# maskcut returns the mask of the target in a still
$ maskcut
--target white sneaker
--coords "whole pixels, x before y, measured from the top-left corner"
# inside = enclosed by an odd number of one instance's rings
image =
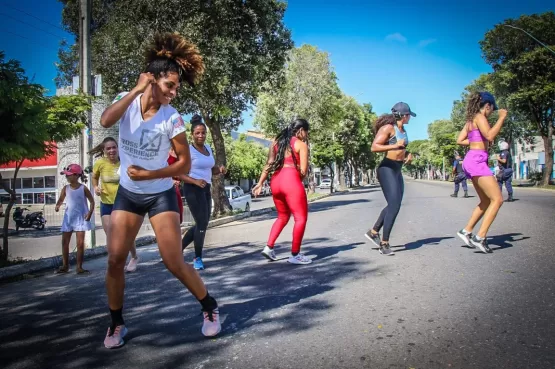
[[[208,312],[203,310],[203,321],[202,334],[206,337],[211,337],[215,336],[220,333],[221,329],[221,325],[219,317],[219,309],[217,308],[213,310]]]
[[[127,266],[126,267],[126,271],[129,272],[134,272],[137,270],[138,260],[139,262],[139,258],[138,256],[135,258],[131,257],[131,258]]]
[[[271,261],[276,261],[277,259],[274,249],[271,248],[267,246],[265,246],[265,247],[261,253],[262,255]]]
[[[296,264],[308,264],[312,263],[312,260],[303,254],[301,253],[299,253],[299,254],[295,256],[291,256],[288,260],[289,263]]]

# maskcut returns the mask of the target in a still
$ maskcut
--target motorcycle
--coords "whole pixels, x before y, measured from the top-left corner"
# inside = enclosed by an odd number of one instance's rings
[[[43,230],[45,227],[46,221],[43,216],[43,212],[41,211],[34,212],[27,214],[24,217],[23,213],[25,210],[29,210],[29,208],[16,207],[14,211],[12,219],[14,220],[16,227],[16,231],[19,231],[20,228],[34,228],[38,230]]]

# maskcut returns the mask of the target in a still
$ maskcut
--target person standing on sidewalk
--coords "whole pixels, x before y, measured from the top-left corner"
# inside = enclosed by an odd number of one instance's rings
[[[310,264],[312,260],[300,252],[303,237],[306,226],[308,213],[308,203],[303,181],[308,172],[308,142],[309,123],[304,119],[296,119],[286,128],[281,131],[275,139],[269,151],[267,163],[257,184],[252,191],[256,198],[260,195],[263,185],[269,174],[273,173],[270,183],[272,195],[278,216],[272,227],[267,244],[261,254],[272,262],[277,260],[274,249],[275,242],[293,214],[295,224],[293,230],[293,236],[291,254],[287,262],[294,264]]]
[[[99,123],[105,128],[109,128],[119,122],[119,140],[121,167],[120,182],[112,213],[106,284],[111,321],[104,340],[105,347],[111,349],[124,345],[124,338],[128,331],[123,319],[123,308],[125,281],[124,268],[126,259],[147,212],[155,234],[159,251],[167,268],[199,301],[203,314],[202,335],[215,336],[221,331],[218,304],[208,292],[198,272],[184,262],[181,251],[181,232],[179,222],[179,210],[172,178],[189,172],[190,156],[184,122],[180,114],[170,104],[183,80],[193,87],[204,71],[204,63],[196,46],[177,33],[155,34],[154,41],[146,51],[145,70],[139,77],[137,84],[131,91],[119,94],[112,105],[103,112]],[[178,160],[172,165],[166,164],[171,146],[175,151]]]
[[[120,175],[119,177],[120,163],[117,141],[111,137],[106,137],[101,143],[90,151],[89,154],[100,158],[94,162],[92,181],[95,193],[101,200],[100,207],[100,211],[102,226],[106,236],[106,240],[109,240],[110,228],[110,219],[115,199],[119,185]],[[128,273],[136,271],[139,259],[137,255],[136,247],[134,243],[130,251],[131,258],[125,269]]]
[[[67,273],[69,270],[69,246],[73,232],[76,232],[77,244],[77,264],[76,273],[79,274],[89,273],[83,268],[84,252],[85,245],[84,244],[85,232],[91,230],[90,220],[95,208],[95,203],[94,198],[88,188],[84,185],[78,182],[80,178],[82,182],[86,182],[86,177],[80,165],[76,164],[71,164],[60,173],[65,176],[68,183],[62,190],[55,207],[57,213],[65,199],[66,203],[65,210],[61,228],[62,234],[62,256],[63,264],[55,273]],[[89,208],[87,208],[87,199],[89,203]]]
[[[395,255],[389,244],[390,234],[400,209],[404,191],[404,183],[401,171],[403,164],[410,164],[413,156],[405,150],[409,142],[407,133],[404,127],[409,122],[411,117],[416,117],[415,113],[411,111],[409,105],[403,102],[399,102],[392,107],[392,114],[381,115],[376,122],[374,127],[375,137],[371,147],[371,152],[386,152],[385,156],[378,168],[377,174],[387,205],[381,212],[375,225],[364,235],[379,248],[379,252],[384,255]],[[379,233],[383,226],[383,238]]]
[[[512,157],[509,150],[509,144],[503,140],[499,145],[500,152],[497,157],[499,171],[497,172],[496,176],[500,190],[502,191],[503,184],[504,182],[508,193],[508,197],[506,201],[510,202],[514,201],[513,196],[512,178],[513,176],[512,161]]]
[[[463,161],[460,155],[456,153],[454,162],[453,163],[453,168],[452,173],[454,177],[454,193],[450,196],[457,198],[460,186],[461,184],[463,189],[465,198],[469,198],[468,193],[467,179],[462,166]]]
[[[194,115],[191,120],[191,133],[193,142],[190,144],[191,162],[191,167],[189,173],[180,177],[184,182],[185,199],[195,222],[194,226],[190,227],[182,239],[182,252],[189,244],[194,243],[195,257],[193,260],[193,267],[197,270],[201,270],[205,268],[202,258],[202,255],[206,233],[211,213],[211,191],[212,175],[224,175],[226,172],[225,166],[216,166],[214,156],[211,149],[206,143],[207,130],[200,115]]]
[[[488,245],[486,237],[489,229],[503,203],[501,191],[493,174],[488,166],[488,154],[489,142],[493,142],[500,131],[507,115],[507,110],[499,109],[499,116],[497,122],[491,127],[487,118],[498,108],[494,98],[489,92],[475,92],[470,95],[467,103],[466,116],[467,122],[458,137],[457,144],[471,147],[463,161],[463,168],[467,177],[471,178],[475,189],[480,199],[480,203],[474,210],[466,226],[456,233],[468,247],[478,248],[484,253],[492,252]],[[474,227],[483,218],[482,224],[477,234],[472,234]]]

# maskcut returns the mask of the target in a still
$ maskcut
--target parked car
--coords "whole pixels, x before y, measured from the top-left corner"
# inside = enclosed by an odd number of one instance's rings
[[[260,196],[270,196],[271,194],[271,188],[267,181],[264,182]],[[251,195],[253,190],[256,185],[255,183],[251,189]]]
[[[319,186],[320,189],[327,189],[331,188],[331,180],[329,179],[323,179]]]
[[[225,191],[231,206],[232,210],[241,210],[245,212],[249,212],[251,208],[252,198],[250,194],[245,194],[241,187],[237,186],[225,186]],[[214,206],[214,202],[212,199],[212,209]]]

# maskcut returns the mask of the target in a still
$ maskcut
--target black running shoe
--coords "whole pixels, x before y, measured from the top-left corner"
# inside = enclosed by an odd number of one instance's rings
[[[373,243],[378,248],[380,248],[381,238],[380,234],[378,233],[372,233],[372,230],[369,230],[366,234],[365,232],[365,237]]]

